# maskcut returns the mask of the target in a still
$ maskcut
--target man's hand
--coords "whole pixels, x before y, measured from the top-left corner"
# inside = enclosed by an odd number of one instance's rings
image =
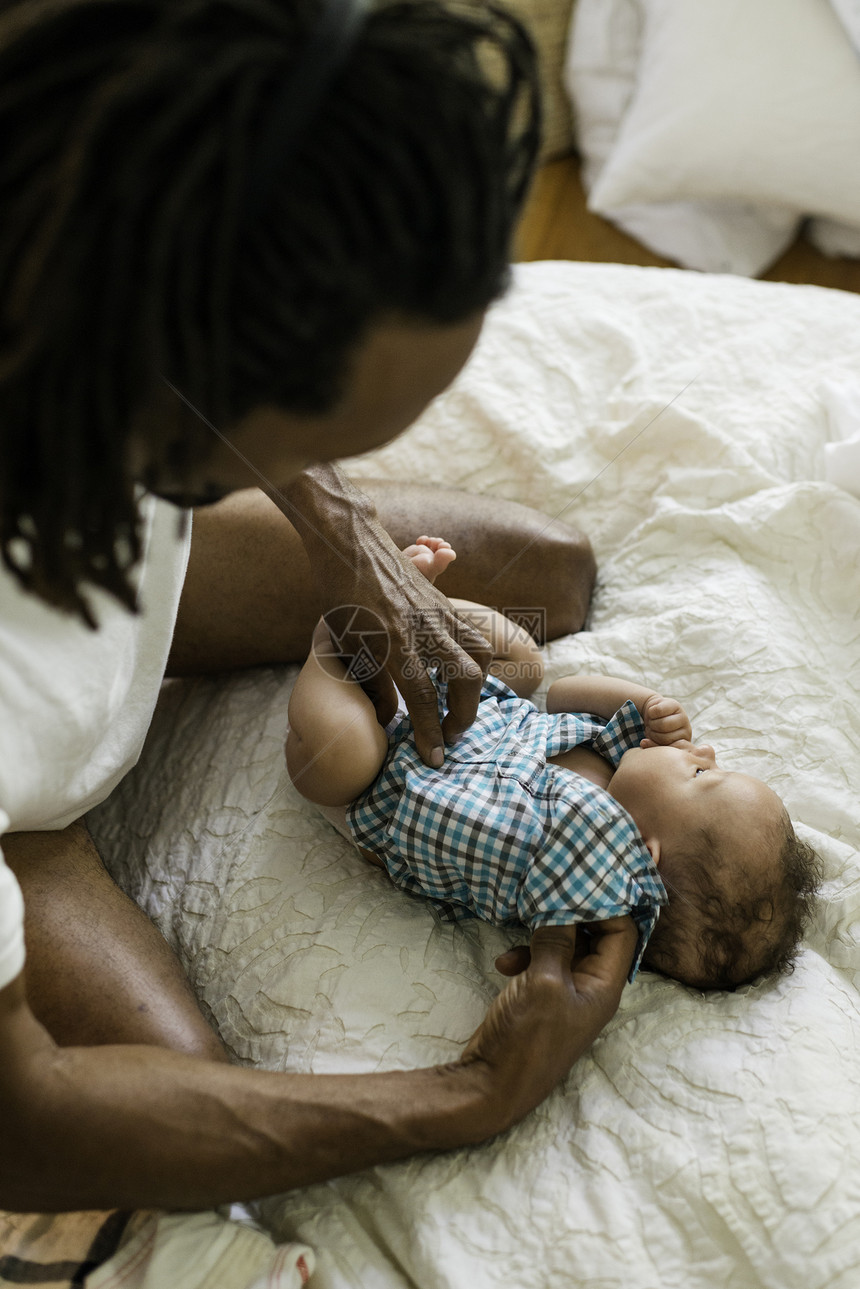
[[[475,718],[482,683],[492,658],[491,646],[476,629],[453,613],[447,599],[404,557],[378,522],[371,502],[329,465],[310,470],[288,491],[289,505],[281,494],[269,493],[302,535],[322,602],[322,610],[339,654],[348,662],[351,676],[362,684],[374,702],[380,723],[387,724],[397,707],[393,683],[401,690],[415,728],[416,747],[427,765],[441,765],[444,758],[444,741],[453,743]],[[448,683],[448,714],[440,731],[436,692],[427,670],[435,664]]]
[[[641,746],[646,748],[661,745],[672,745],[682,742],[689,742],[692,738],[691,724],[685,711],[676,700],[655,693],[650,695],[642,705],[640,711],[645,727],[645,736],[641,742]]]
[[[630,917],[608,919],[589,928],[588,943],[577,953],[577,932],[574,926],[540,928],[533,934],[530,950],[512,950],[496,961],[500,971],[514,978],[494,1001],[484,1021],[467,1046],[460,1060],[482,1066],[500,1105],[505,1106],[512,1124],[545,1098],[587,1048],[616,1011],[636,948],[637,934]]]
[[[58,1048],[29,1009],[23,973],[0,991],[0,1118],[4,1131],[4,1151],[0,1152],[0,1207],[26,1211],[121,1207],[198,1209],[304,1186],[428,1150],[449,1149],[484,1140],[506,1129],[543,1100],[615,1012],[635,949],[636,931],[628,917],[595,924],[587,953],[578,957],[573,927],[541,929],[532,938],[530,963],[510,961],[505,968],[518,973],[496,1000],[459,1061],[426,1069],[352,1075],[285,1074],[243,1068],[193,1057],[163,1047],[128,1044]]]

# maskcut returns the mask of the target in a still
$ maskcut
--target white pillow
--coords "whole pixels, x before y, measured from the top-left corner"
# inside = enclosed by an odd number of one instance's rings
[[[835,257],[844,256],[860,258],[860,224],[853,225],[827,219],[812,219],[806,231],[806,237],[815,247],[827,256]],[[840,20],[856,52],[860,56],[860,0],[830,0],[832,6]]]
[[[825,219],[815,219],[810,221],[806,234],[809,241],[827,256],[847,256],[860,258],[860,225],[853,225]],[[860,56],[860,0],[831,0],[832,5],[856,51]]]
[[[801,215],[817,214],[860,225],[860,63],[835,13],[823,0],[579,0],[571,32],[567,79],[576,105],[592,208],[615,219],[651,245],[691,267],[759,272],[791,241]],[[684,235],[672,229],[670,220],[684,225]]]
[[[641,0],[577,0],[570,33],[564,79],[574,105],[579,148],[583,161],[583,179],[587,192],[592,189],[610,157],[636,87],[637,71],[643,44],[645,14]],[[642,203],[599,212],[658,254],[671,258],[686,267],[706,271],[758,275],[793,241],[801,220],[793,212],[726,201]]]
[[[860,0],[831,0],[832,6],[843,25],[858,54],[860,54]]]

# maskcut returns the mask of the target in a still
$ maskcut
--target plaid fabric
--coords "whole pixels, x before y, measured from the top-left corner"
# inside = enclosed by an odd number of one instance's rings
[[[630,815],[607,792],[582,777],[546,762],[547,758],[576,746],[588,746],[617,766],[625,751],[638,745],[645,731],[635,704],[627,701],[608,723],[588,714],[545,714],[490,675],[484,685],[475,722],[454,747],[447,749],[445,765],[438,770],[424,766],[414,746],[412,721],[404,719],[390,737],[389,756],[376,781],[346,810],[347,822],[357,843],[381,857],[395,885],[413,895],[430,897],[447,921],[474,916],[498,925],[524,925],[531,929],[632,914],[640,938],[630,977],[632,981],[666,895],[656,869]],[[440,716],[445,714],[445,687],[438,685]]]
[[[9,1289],[23,1285],[38,1285],[43,1289],[81,1289],[88,1277],[116,1254],[121,1245],[126,1244],[151,1216],[147,1211],[129,1212],[83,1211],[52,1214],[0,1212],[0,1289]]]

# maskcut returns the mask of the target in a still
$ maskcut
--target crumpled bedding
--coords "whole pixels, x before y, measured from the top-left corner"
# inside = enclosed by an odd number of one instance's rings
[[[403,439],[347,467],[351,475],[432,479],[519,500],[585,527],[594,543],[601,570],[586,631],[546,647],[547,681],[577,668],[631,676],[678,697],[725,765],[758,774],[783,796],[801,834],[824,858],[826,880],[814,925],[793,976],[729,994],[701,995],[645,972],[626,990],[618,1014],[561,1087],[517,1128],[483,1147],[412,1160],[264,1201],[258,1215],[276,1238],[306,1240],[318,1254],[313,1284],[328,1289],[617,1287],[706,1289],[855,1289],[860,1280],[860,810],[860,501],[824,478],[823,382],[860,381],[860,298],[837,292],[656,269],[550,263],[520,267],[513,291],[492,312],[477,354],[452,388]],[[166,685],[141,763],[89,821],[110,868],[176,946],[198,993],[239,1061],[274,1069],[323,1072],[406,1068],[454,1058],[500,985],[492,958],[511,941],[508,932],[473,922],[451,925],[390,887],[290,786],[282,760],[287,702],[296,667]]]

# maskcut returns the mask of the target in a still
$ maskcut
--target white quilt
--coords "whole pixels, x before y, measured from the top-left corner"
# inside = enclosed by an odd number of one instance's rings
[[[260,1211],[269,1231],[316,1248],[318,1289],[551,1289],[563,1285],[599,1289],[856,1289],[860,1275],[860,501],[822,479],[827,424],[821,383],[860,380],[860,298],[836,292],[655,269],[548,263],[518,269],[516,287],[492,313],[478,352],[456,384],[399,442],[348,467],[351,474],[431,479],[525,502],[584,526],[593,539],[601,568],[587,631],[546,648],[547,682],[570,670],[600,670],[651,682],[680,699],[727,767],[746,769],[771,783],[825,861],[827,881],[809,942],[793,977],[730,994],[701,996],[647,973],[627,990],[615,1019],[559,1089],[519,1127],[482,1148],[413,1160],[267,1201]],[[502,982],[491,965],[509,934],[471,922],[451,927],[389,886],[291,789],[281,754],[292,668],[166,686],[140,766],[89,820],[112,869],[177,947],[195,986],[239,1060],[275,1069],[322,1072],[405,1068],[454,1058]]]

